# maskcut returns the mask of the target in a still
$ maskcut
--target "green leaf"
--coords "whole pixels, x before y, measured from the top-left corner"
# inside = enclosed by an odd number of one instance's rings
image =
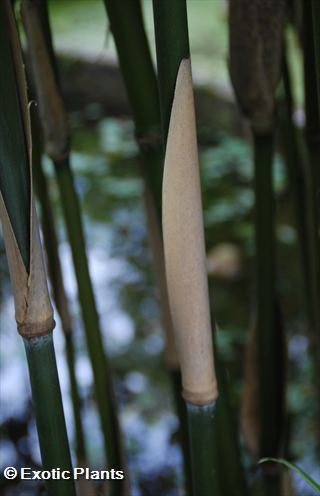
[[[281,464],[293,470],[302,476],[303,478],[309,485],[320,493],[320,484],[319,484],[313,479],[303,470],[295,464],[291,463],[284,459],[268,458],[263,458],[258,462],[259,464],[267,462],[273,462]]]

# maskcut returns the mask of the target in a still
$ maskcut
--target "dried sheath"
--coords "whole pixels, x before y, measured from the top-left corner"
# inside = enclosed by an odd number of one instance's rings
[[[46,153],[55,161],[63,160],[69,152],[69,131],[67,117],[61,97],[57,87],[57,82],[46,45],[39,15],[41,4],[36,0],[23,0],[21,3],[21,12],[28,41],[28,45],[29,49],[28,54],[30,56],[34,80],[43,128]]]
[[[192,83],[190,59],[183,59],[179,68],[171,114],[165,159],[163,190],[163,233],[166,271],[169,299],[182,375],[183,395],[188,402],[199,405],[205,405],[215,400],[217,396],[217,389],[214,366],[206,265],[200,183]]]
[[[281,75],[283,33],[286,5],[286,0],[230,0],[229,22],[230,74],[237,100],[244,115],[250,119],[254,131],[260,133],[268,132],[273,127],[275,108],[275,91]]]
[[[30,254],[29,263],[26,267],[21,255],[17,241],[4,198],[3,184],[1,185],[0,196],[0,215],[3,227],[4,238],[15,302],[15,313],[19,333],[23,336],[28,337],[42,335],[52,331],[55,325],[47,287],[46,277],[35,209],[33,196],[32,175],[31,165],[32,161],[32,154],[30,124],[25,81],[19,43],[9,2],[5,0],[3,11],[10,41],[17,86],[26,140],[26,144],[17,142],[17,146],[26,146],[27,161],[29,165],[30,191],[29,216],[29,232]],[[1,166],[8,169],[16,166],[10,162],[10,156],[3,147],[4,154],[1,158]]]
[[[53,330],[55,324],[53,318],[52,309],[49,298],[42,252],[37,224],[35,209],[33,200],[31,200],[30,213],[30,258],[29,273],[25,268],[1,193],[0,194],[0,215],[2,223],[7,257],[9,266],[10,275],[15,301],[15,315],[19,332],[22,336],[27,337],[37,336],[48,333]]]

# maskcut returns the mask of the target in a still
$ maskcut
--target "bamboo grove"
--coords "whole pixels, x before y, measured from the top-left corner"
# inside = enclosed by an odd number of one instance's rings
[[[206,242],[200,174],[190,40],[188,24],[187,0],[152,0],[156,61],[153,61],[140,0],[101,0],[114,44],[134,126],[134,137],[139,153],[139,177],[144,190],[141,200],[144,207],[164,341],[164,366],[171,386],[172,407],[178,420],[177,439],[182,455],[180,482],[184,490],[176,493],[197,496],[278,496],[295,493],[286,472],[277,461],[297,470],[316,491],[320,485],[290,462],[290,434],[287,401],[287,379],[291,372],[288,357],[288,327],[283,308],[283,293],[278,274],[276,200],[274,166],[277,153],[284,162],[297,239],[301,290],[312,385],[315,392],[316,454],[320,455],[320,60],[320,2],[316,0],[228,0],[228,67],[235,100],[242,118],[243,136],[251,147],[254,206],[252,216],[253,254],[252,315],[243,362],[242,400],[235,406],[229,376],[217,343],[218,312],[215,303],[215,290],[208,287]],[[46,0],[0,0],[0,215],[14,301],[17,329],[23,341],[28,367],[43,470],[51,471],[57,468],[72,472],[72,467],[90,467],[89,438],[77,375],[74,325],[59,252],[59,233],[43,157],[50,159],[60,203],[66,236],[71,252],[86,348],[92,370],[92,390],[102,438],[101,464],[124,472],[125,478],[106,481],[103,494],[128,496],[132,493],[134,474],[129,463],[118,392],[89,268],[84,220],[73,171],[71,135]],[[63,331],[74,429],[73,437],[67,434],[53,340],[54,319],[53,303]],[[296,107],[292,66],[288,45],[288,31],[295,33],[303,59],[302,71],[305,123],[298,127],[293,115]],[[45,480],[48,496],[65,496],[102,494],[93,481],[77,483],[73,479]]]

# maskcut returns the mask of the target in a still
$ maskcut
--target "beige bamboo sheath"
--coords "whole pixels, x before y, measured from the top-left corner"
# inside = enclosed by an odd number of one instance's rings
[[[2,223],[7,257],[9,268],[15,303],[15,314],[18,330],[21,335],[27,337],[38,336],[52,331],[55,325],[52,309],[49,298],[42,252],[37,224],[35,217],[35,209],[32,201],[30,220],[30,262],[29,273],[26,271],[12,228],[10,221],[1,193],[0,194],[0,215]]]
[[[41,335],[51,332],[55,325],[52,309],[49,297],[42,251],[33,197],[32,174],[31,166],[32,160],[31,131],[23,66],[16,30],[9,0],[4,0],[6,7],[5,14],[12,45],[12,50],[17,78],[20,101],[23,114],[25,134],[27,141],[30,175],[30,258],[28,272],[23,262],[4,201],[0,192],[0,215],[2,223],[7,257],[15,302],[15,314],[19,333],[23,336],[30,337]]]
[[[217,398],[217,385],[215,375],[207,277],[201,195],[193,94],[190,59],[183,59],[179,68],[171,114],[165,159],[163,186],[163,231],[165,262],[170,308],[174,327],[176,344],[182,373],[183,395],[188,402],[198,405],[208,404]]]
[[[270,132],[274,124],[275,104],[275,91],[281,75],[283,31],[286,9],[286,0],[230,0],[229,24],[230,64],[230,74],[236,96],[240,107],[245,116],[249,118],[255,132],[260,133]]]
[[[153,198],[147,181],[145,181],[144,198],[145,202],[147,222],[149,242],[151,247],[155,277],[159,292],[160,308],[162,325],[165,335],[165,360],[169,370],[175,370],[179,369],[179,363],[176,348],[174,341],[174,336],[173,325],[169,306],[168,295],[165,273],[165,269],[163,247],[160,228],[157,217]]]
[[[49,56],[36,6],[32,0],[23,0],[21,3],[21,12],[24,25],[27,36],[28,46],[28,54],[31,62],[39,107],[44,134],[46,153],[55,161],[63,160],[69,154],[69,130],[67,117],[61,97],[57,87],[57,83]]]

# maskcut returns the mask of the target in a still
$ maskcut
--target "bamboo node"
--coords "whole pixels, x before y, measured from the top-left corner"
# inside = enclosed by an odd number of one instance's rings
[[[214,382],[210,389],[202,391],[191,391],[183,388],[182,395],[185,400],[189,403],[194,405],[201,406],[208,405],[216,401],[218,397],[218,391],[216,382]]]
[[[46,335],[51,333],[55,327],[56,323],[52,317],[50,317],[44,321],[40,323],[39,322],[33,323],[21,323],[17,322],[18,331],[21,336],[25,338],[29,338],[29,339],[34,337]]]

